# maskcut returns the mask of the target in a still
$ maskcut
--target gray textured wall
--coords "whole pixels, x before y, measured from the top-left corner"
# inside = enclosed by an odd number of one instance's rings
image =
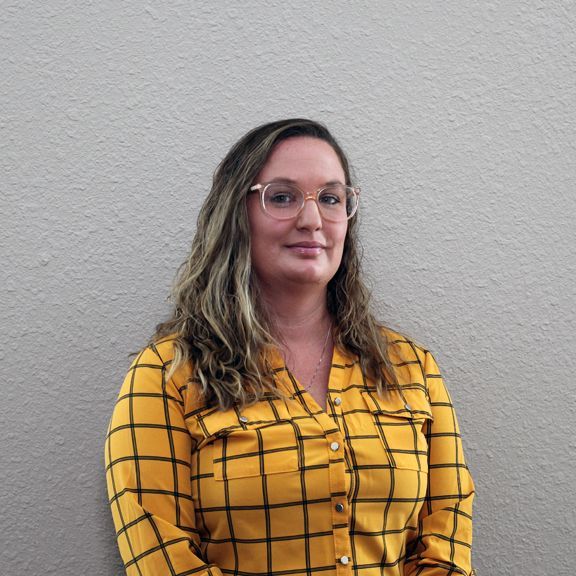
[[[1,1],[0,28],[1,341],[0,574],[113,576],[122,573],[106,501],[102,454],[105,428],[131,352],[140,347],[167,310],[165,301],[174,272],[187,251],[197,212],[217,162],[235,139],[257,123],[299,114],[326,121],[349,151],[361,186],[365,263],[382,316],[435,351],[457,405],[469,461],[477,483],[475,559],[480,575],[531,576],[572,574],[576,495],[573,480],[575,445],[574,339],[576,127],[576,8],[572,0],[489,2],[370,1],[317,3],[278,0],[137,2]]]

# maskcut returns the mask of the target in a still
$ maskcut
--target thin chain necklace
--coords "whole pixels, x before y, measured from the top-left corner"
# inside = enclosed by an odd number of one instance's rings
[[[325,339],[320,357],[317,363],[312,377],[309,382],[305,387],[306,390],[310,390],[314,383],[318,373],[320,367],[324,359],[325,354],[327,349],[327,346],[332,329],[332,323],[330,323]]]

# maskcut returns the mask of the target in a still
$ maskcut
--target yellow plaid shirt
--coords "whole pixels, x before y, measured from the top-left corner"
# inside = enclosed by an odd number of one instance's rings
[[[372,383],[364,377],[356,358],[339,349],[334,350],[326,410],[322,409],[286,369],[279,355],[272,358],[278,387],[285,392],[286,399],[266,399],[242,410],[221,411],[203,405],[195,386],[187,384],[190,368],[181,369],[168,381],[165,376],[173,356],[171,338],[143,350],[133,363],[125,379],[110,424],[105,450],[108,492],[121,555],[128,575],[277,575],[438,576],[471,574],[472,502],[475,489],[464,459],[455,413],[432,354],[395,334],[388,334],[396,343],[390,352],[403,390],[379,397]]]

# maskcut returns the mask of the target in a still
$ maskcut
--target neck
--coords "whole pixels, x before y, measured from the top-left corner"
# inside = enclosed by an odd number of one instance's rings
[[[330,320],[327,304],[327,294],[325,286],[315,290],[290,291],[286,290],[281,292],[276,291],[272,294],[261,288],[266,308],[272,322],[272,328],[283,340],[297,338],[304,334],[312,335],[318,332],[324,333]]]

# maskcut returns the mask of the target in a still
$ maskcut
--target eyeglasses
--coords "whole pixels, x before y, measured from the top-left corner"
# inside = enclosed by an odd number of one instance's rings
[[[302,210],[307,200],[314,200],[323,219],[335,222],[349,220],[355,213],[358,206],[358,196],[360,192],[360,188],[337,183],[328,185],[312,193],[305,193],[295,185],[287,182],[273,182],[266,184],[257,184],[250,187],[250,192],[259,192],[261,205],[265,213],[278,220],[285,220],[297,217]]]

